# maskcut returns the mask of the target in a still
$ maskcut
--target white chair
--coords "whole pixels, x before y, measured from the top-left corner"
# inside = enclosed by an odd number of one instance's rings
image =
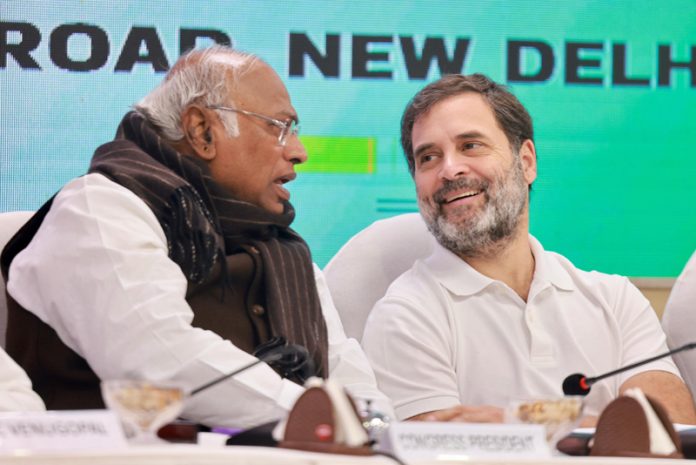
[[[6,244],[18,230],[21,226],[25,224],[34,213],[29,211],[10,212],[0,213],[0,253]],[[5,348],[7,317],[7,305],[5,291],[5,281],[0,276],[0,347]]]
[[[418,213],[408,213],[375,222],[352,237],[337,253],[326,266],[323,271],[347,336],[361,341],[366,320],[375,303],[383,296],[391,283],[399,276],[410,268],[417,259],[426,257],[432,252],[435,240]]]
[[[669,348],[673,349],[696,341],[696,292],[696,252],[694,252],[684,269],[673,285],[662,318],[662,325],[667,337]],[[696,349],[675,354],[673,358],[679,369],[685,382],[691,391],[692,396],[696,401]]]

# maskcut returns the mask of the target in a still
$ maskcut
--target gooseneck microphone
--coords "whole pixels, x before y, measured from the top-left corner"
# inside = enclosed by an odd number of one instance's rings
[[[662,354],[646,359],[592,378],[588,378],[584,374],[576,373],[566,377],[562,384],[562,388],[565,395],[579,395],[584,396],[588,394],[593,384],[601,380],[632,369],[660,359],[682,351],[689,350],[696,348],[696,342],[692,342]]]
[[[292,344],[287,344],[283,338],[273,338],[261,350],[257,350],[254,354],[258,359],[232,372],[220,376],[190,391],[189,395],[192,396],[208,389],[261,363],[266,363],[276,370],[286,379],[297,380],[301,385],[306,378],[316,375],[313,362],[306,348],[300,345]]]

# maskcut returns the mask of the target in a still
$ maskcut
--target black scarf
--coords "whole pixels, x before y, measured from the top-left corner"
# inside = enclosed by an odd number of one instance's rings
[[[224,256],[241,251],[241,245],[252,245],[260,251],[263,262],[266,302],[271,332],[275,336],[282,336],[290,343],[299,344],[307,348],[317,367],[317,373],[321,376],[328,375],[328,337],[316,287],[309,248],[302,238],[289,227],[295,215],[293,207],[286,201],[283,214],[274,214],[252,204],[234,199],[225,189],[214,181],[205,162],[194,156],[183,155],[175,150],[161,138],[150,123],[137,112],[128,112],[118,128],[115,140],[98,148],[93,157],[89,172],[102,174],[130,190],[143,200],[154,213],[161,225],[167,238],[169,257],[178,264],[189,281],[198,284],[205,280],[219,261],[224,265]]]

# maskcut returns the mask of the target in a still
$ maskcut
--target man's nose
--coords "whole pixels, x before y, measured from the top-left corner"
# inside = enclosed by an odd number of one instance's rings
[[[454,180],[460,177],[468,175],[471,171],[471,168],[467,158],[459,154],[445,154],[441,165],[440,174],[441,179]]]
[[[297,135],[291,134],[288,138],[285,145],[284,150],[284,155],[286,159],[290,161],[294,164],[301,164],[307,161],[308,157],[307,152],[304,146]]]

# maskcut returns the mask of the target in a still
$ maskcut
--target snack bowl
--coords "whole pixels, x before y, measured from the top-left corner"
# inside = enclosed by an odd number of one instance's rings
[[[545,426],[547,439],[551,447],[555,449],[557,442],[577,427],[581,419],[583,411],[583,398],[579,396],[567,396],[562,398],[521,401],[515,401],[510,403],[505,412],[505,422],[510,423],[540,424]]]
[[[184,389],[179,385],[173,382],[161,382],[138,380],[108,380],[101,383],[102,396],[108,408],[115,412],[122,424],[125,432],[130,442],[140,444],[150,444],[162,442],[156,434],[160,427],[176,418],[183,408],[186,395]]]

